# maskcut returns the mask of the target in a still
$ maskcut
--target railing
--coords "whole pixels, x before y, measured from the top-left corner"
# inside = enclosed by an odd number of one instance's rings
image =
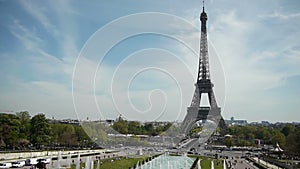
[[[246,157],[246,160],[253,162],[253,165],[259,168],[260,169],[268,169],[268,167],[260,163],[259,163],[253,159],[252,158]]]
[[[283,162],[279,162],[279,161],[268,158],[263,158],[263,160],[271,164],[278,166],[282,168],[289,169],[295,169],[298,167],[296,166],[291,164],[287,164]]]

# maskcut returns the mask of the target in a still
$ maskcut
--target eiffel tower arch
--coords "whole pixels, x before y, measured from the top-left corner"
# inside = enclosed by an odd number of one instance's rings
[[[221,108],[217,104],[216,98],[213,89],[214,85],[211,81],[210,77],[209,62],[208,51],[207,34],[206,23],[208,18],[206,13],[204,9],[204,3],[203,6],[203,10],[200,17],[201,25],[200,51],[199,58],[199,64],[198,71],[197,80],[195,84],[195,91],[192,100],[191,105],[187,109],[187,113],[182,124],[181,129],[183,134],[189,135],[190,131],[197,122],[201,120],[209,120],[217,123],[220,128],[226,128],[225,122],[221,115]],[[202,106],[200,105],[203,94],[208,94],[209,106]]]

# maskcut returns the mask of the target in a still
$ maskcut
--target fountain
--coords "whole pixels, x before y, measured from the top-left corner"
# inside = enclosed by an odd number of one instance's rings
[[[90,160],[91,160],[90,157],[87,157],[85,163],[85,169],[90,169],[90,163],[91,165]]]
[[[78,155],[76,163],[76,169],[80,169],[80,154],[78,152]]]
[[[67,157],[67,168],[70,168],[71,166],[71,154],[69,153]]]
[[[58,152],[57,163],[57,168],[60,169],[61,167],[61,162],[62,158],[61,151]]]
[[[52,152],[51,151],[50,158],[50,160],[49,163],[51,169],[53,166],[52,158],[53,158]]]
[[[90,169],[94,169],[94,162],[91,156],[90,158]]]
[[[189,169],[192,165],[194,161],[194,160],[186,156],[170,156],[166,154],[162,154],[164,155],[159,156],[152,160],[142,165],[138,168],[147,169],[178,169],[176,168],[185,169]],[[139,164],[138,162],[137,165]]]
[[[197,163],[197,168],[200,169],[201,169],[201,159],[199,159]]]
[[[100,169],[100,160],[97,160],[97,168],[95,169]]]

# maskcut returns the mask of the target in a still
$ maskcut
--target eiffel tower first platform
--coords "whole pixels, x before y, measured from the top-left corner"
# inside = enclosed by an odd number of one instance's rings
[[[217,104],[213,89],[214,86],[210,79],[209,62],[208,51],[207,36],[207,32],[206,23],[208,18],[206,13],[204,9],[204,1],[203,3],[203,10],[200,17],[201,25],[201,32],[200,49],[199,66],[198,70],[197,81],[195,85],[195,90],[191,104],[187,109],[187,113],[185,117],[181,127],[182,133],[188,136],[191,130],[198,121],[203,120],[209,120],[214,122],[218,124],[221,129],[226,127],[225,123],[221,115],[221,108]],[[206,107],[200,105],[201,101],[201,95],[207,93],[210,106]]]

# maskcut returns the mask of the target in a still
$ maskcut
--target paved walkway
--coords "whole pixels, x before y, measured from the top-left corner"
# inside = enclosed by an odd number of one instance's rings
[[[91,156],[93,161],[95,161],[100,158],[101,159],[116,158],[114,157],[124,156],[124,153],[120,152],[115,152],[117,153],[113,153],[103,154]],[[69,164],[77,164],[78,157],[77,159],[77,157],[69,159],[72,161],[68,161],[68,159],[61,159],[60,164],[61,168],[66,168]],[[56,160],[54,160],[50,162],[52,163],[45,166],[49,169],[53,169],[57,168],[58,164],[57,163],[58,161]],[[83,157],[80,157],[80,161],[83,162],[85,162],[87,160],[87,156]],[[28,166],[25,166],[20,168],[18,169],[29,169],[32,167]]]
[[[242,159],[235,159],[231,160],[227,160],[227,161],[230,167],[230,163],[231,164],[231,168],[229,169],[258,169],[258,168],[247,161],[248,160]]]
[[[269,168],[274,169],[283,169],[281,167],[274,165],[260,159],[258,161],[258,158],[256,157],[252,159],[256,160],[254,161],[261,163]]]

